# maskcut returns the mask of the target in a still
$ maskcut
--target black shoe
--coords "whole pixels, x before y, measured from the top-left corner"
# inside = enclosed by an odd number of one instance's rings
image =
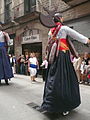
[[[35,109],[38,111],[42,113],[45,113],[46,111],[40,107],[39,106]]]
[[[8,80],[9,79],[5,79],[6,86],[7,85],[9,85]]]
[[[69,111],[65,111],[67,112],[63,112],[62,115],[65,116],[69,114]]]

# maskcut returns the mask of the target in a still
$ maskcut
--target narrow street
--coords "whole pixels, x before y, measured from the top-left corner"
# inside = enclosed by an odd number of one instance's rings
[[[37,83],[31,83],[30,78],[29,76],[18,75],[14,75],[16,76],[10,81],[10,85],[8,86],[7,87],[4,83],[4,81],[2,81],[2,85],[0,87],[0,120],[36,120],[34,119],[41,120],[53,120],[51,119],[58,120],[90,120],[90,86],[82,85],[80,85],[81,95],[82,103],[78,108],[73,111],[67,116],[61,116],[61,115],[57,118],[58,117],[53,118],[44,114],[41,113],[37,111],[28,105],[28,104],[33,103],[40,105],[42,101],[43,92],[43,88],[44,84],[42,81],[42,78],[37,78]]]

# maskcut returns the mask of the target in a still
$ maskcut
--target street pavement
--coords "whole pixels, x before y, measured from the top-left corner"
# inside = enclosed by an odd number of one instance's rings
[[[0,87],[0,120],[90,120],[90,86],[84,85],[80,85],[81,96],[81,100],[82,102],[80,106],[76,109],[71,112],[70,113],[69,115],[65,116],[59,115],[61,114],[55,115],[50,115],[45,113],[41,113],[35,109],[28,105],[29,104],[34,103],[40,106],[42,102],[43,95],[44,83],[42,80],[42,78],[38,77],[36,80],[38,81],[35,83],[31,83],[30,76],[19,75],[15,75],[15,77],[9,82],[10,84],[9,86],[5,85],[4,80],[2,81],[2,85]]]

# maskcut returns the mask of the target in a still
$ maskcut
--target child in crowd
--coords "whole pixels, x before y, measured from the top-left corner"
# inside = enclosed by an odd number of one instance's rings
[[[86,81],[90,86],[90,60],[88,60],[88,65],[86,65],[85,74],[86,72]]]

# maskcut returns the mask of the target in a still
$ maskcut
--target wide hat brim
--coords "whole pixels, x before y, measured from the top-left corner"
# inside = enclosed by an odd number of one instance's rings
[[[40,14],[39,16],[41,24],[45,25],[44,26],[49,28],[56,27],[56,25],[54,21],[52,16],[48,15],[45,15],[41,13]]]

